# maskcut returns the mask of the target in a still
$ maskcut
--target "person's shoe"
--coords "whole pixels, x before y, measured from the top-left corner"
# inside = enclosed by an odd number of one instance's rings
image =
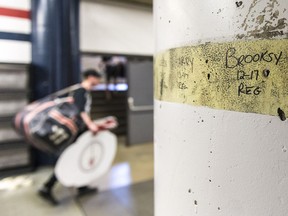
[[[90,188],[86,186],[84,187],[82,187],[78,188],[78,193],[77,195],[78,197],[86,195],[93,194],[98,192],[98,188]]]
[[[46,188],[41,188],[38,192],[39,195],[44,199],[50,203],[55,206],[59,204],[59,203],[53,196],[51,192],[51,190],[49,190]]]

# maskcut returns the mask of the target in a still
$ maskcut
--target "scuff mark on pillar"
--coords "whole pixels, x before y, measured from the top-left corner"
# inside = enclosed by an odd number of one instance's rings
[[[270,39],[276,37],[283,36],[286,28],[287,31],[288,22],[287,24],[287,12],[286,8],[282,10],[279,9],[279,4],[278,0],[269,0],[269,2],[265,1],[254,0],[251,4],[243,22],[239,28],[242,28],[247,34],[240,34],[236,35],[236,39],[243,39],[243,38],[247,39],[251,38],[262,39]]]

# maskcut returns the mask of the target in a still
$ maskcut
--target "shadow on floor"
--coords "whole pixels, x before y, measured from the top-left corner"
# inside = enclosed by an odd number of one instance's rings
[[[154,184],[152,180],[124,187],[123,187],[108,191],[100,192],[98,195],[94,196],[79,198],[78,200],[80,205],[85,213],[86,216],[109,216],[113,215],[122,216],[153,216],[154,206]]]

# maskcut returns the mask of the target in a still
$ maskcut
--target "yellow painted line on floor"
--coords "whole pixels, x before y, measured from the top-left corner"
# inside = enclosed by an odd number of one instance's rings
[[[155,98],[159,100],[180,103],[189,104],[197,106],[206,106],[212,108],[251,113],[256,113],[270,115],[278,115],[278,108],[288,113],[288,39],[276,40],[240,41],[221,43],[208,43],[196,46],[189,46],[172,49],[157,54],[154,59],[154,64]]]

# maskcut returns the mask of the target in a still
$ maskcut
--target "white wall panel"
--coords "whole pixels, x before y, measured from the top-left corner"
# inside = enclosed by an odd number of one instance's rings
[[[31,0],[0,0],[0,7],[4,7],[9,8],[25,10],[30,10],[31,6]]]
[[[13,17],[4,16],[0,16],[1,23],[0,27],[0,31],[4,32],[17,33],[30,34],[31,32],[31,23],[30,19],[24,19]]]
[[[123,54],[152,55],[153,53],[153,25],[152,10],[138,6],[131,6],[126,4],[106,3],[101,1],[89,2],[81,1],[80,38],[80,45],[82,53],[83,52],[118,53]]]
[[[0,50],[1,48],[0,57],[0,62],[13,63],[27,63],[27,64],[31,62],[31,44],[30,42],[26,42],[9,40],[0,40]]]

